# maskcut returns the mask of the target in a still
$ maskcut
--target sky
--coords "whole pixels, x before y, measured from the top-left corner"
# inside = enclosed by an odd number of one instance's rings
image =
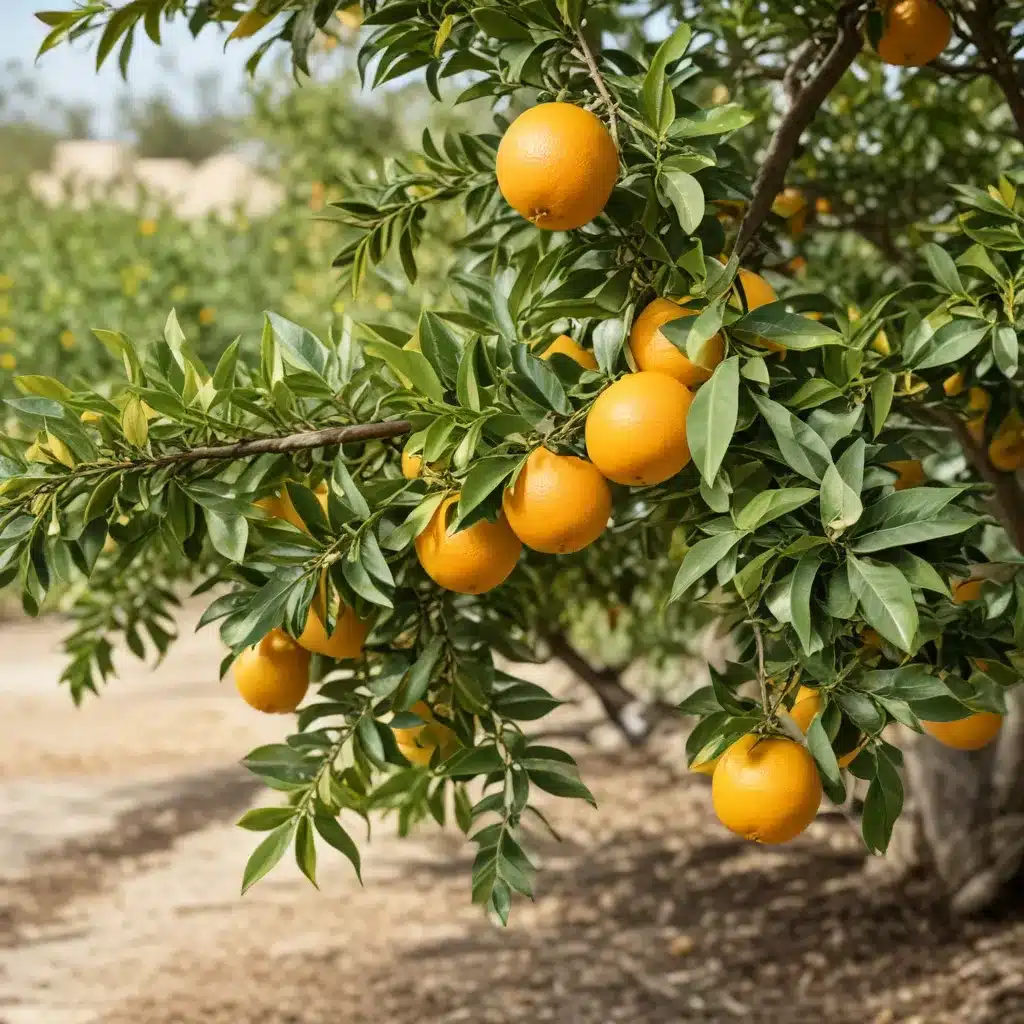
[[[96,109],[95,132],[106,137],[116,132],[116,99],[126,88],[116,64],[116,52],[98,73],[95,68],[94,42],[84,41],[72,47],[64,43],[34,62],[39,45],[48,29],[34,17],[35,10],[72,8],[72,0],[0,0],[3,6],[3,30],[0,34],[0,66],[12,59],[19,60],[26,75],[36,82],[40,92],[62,103],[86,104]],[[137,33],[129,71],[128,87],[134,95],[142,95],[161,90],[171,91],[184,112],[194,109],[193,82],[205,72],[216,71],[221,80],[221,93],[226,105],[239,104],[245,75],[244,64],[255,45],[249,40],[232,44],[224,52],[221,34],[208,29],[193,40],[183,21],[166,28],[163,47],[157,48],[141,30]]]

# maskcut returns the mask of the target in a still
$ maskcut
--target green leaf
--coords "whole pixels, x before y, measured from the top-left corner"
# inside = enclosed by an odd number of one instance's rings
[[[549,794],[563,798],[581,799],[594,807],[598,806],[596,800],[590,790],[578,777],[559,771],[536,770],[531,768],[529,772],[530,781]]]
[[[807,730],[807,747],[818,767],[826,794],[832,802],[842,806],[847,796],[840,769],[828,735],[822,723],[822,716],[820,712],[814,716]]]
[[[733,436],[737,420],[739,393],[739,357],[733,356],[720,363],[709,380],[702,385],[692,402],[687,417],[687,438],[693,459],[703,479],[709,483],[714,481]]]
[[[360,856],[358,849],[349,835],[336,819],[319,814],[314,817],[314,826],[322,838],[335,849],[342,853],[351,863],[360,882],[362,884]]]
[[[237,826],[253,831],[269,831],[291,820],[296,815],[296,807],[273,807],[253,809],[246,812],[238,822]]]
[[[1013,378],[1017,373],[1019,358],[1019,345],[1016,332],[1013,326],[1009,324],[1000,324],[994,329],[992,343],[993,353],[997,367],[1007,378]]]
[[[705,202],[703,190],[698,180],[690,174],[679,170],[663,169],[658,178],[658,183],[664,195],[674,207],[679,224],[685,234],[690,235],[697,229],[703,219],[705,210]]]
[[[621,318],[602,320],[593,331],[592,338],[594,353],[602,372],[609,376],[613,374],[620,355],[625,337],[625,324]]]
[[[759,306],[733,322],[732,329],[779,343],[788,349],[807,350],[830,345],[845,345],[843,335],[822,323],[789,311],[785,299]]]
[[[204,507],[204,513],[211,542],[216,551],[231,562],[243,562],[248,539],[248,522],[244,516],[223,515]]]
[[[460,341],[443,320],[434,313],[427,311],[421,315],[419,326],[419,334],[421,350],[441,379],[453,384],[457,381],[463,353]]]
[[[664,134],[673,121],[675,113],[675,104],[666,72],[668,66],[677,60],[684,54],[692,36],[692,29],[684,22],[660,45],[644,78],[642,89],[643,107],[648,124],[659,134]]]
[[[405,681],[394,701],[394,710],[399,711],[407,711],[426,694],[444,648],[445,639],[436,635],[424,649],[411,668]]]
[[[121,426],[126,439],[134,447],[141,448],[146,445],[148,438],[148,423],[142,401],[137,397],[133,395],[128,400],[122,412],[121,421]]]
[[[801,507],[818,496],[819,492],[814,488],[794,487],[761,491],[744,506],[734,517],[737,528],[745,533],[755,531],[768,523]]]
[[[570,415],[573,411],[562,384],[557,375],[547,362],[533,355],[525,345],[515,345],[512,350],[513,363],[517,372],[512,379],[517,388],[534,401],[543,406],[565,415]]]
[[[930,563],[909,551],[901,550],[891,554],[889,558],[905,575],[913,588],[933,591],[951,597],[947,582]]]
[[[830,451],[820,436],[809,426],[781,405],[762,395],[751,392],[752,399],[771,429],[783,457],[794,471],[820,484],[827,469],[832,463]]]
[[[866,621],[898,649],[911,653],[918,628],[918,613],[909,582],[900,570],[894,566],[871,562],[848,555],[847,568],[850,588],[857,599]]]
[[[860,532],[879,527],[890,528],[920,522],[934,517],[954,500],[964,493],[964,487],[945,488],[930,486],[922,486],[885,495],[866,509],[860,524]]]
[[[297,827],[297,820],[293,817],[273,830],[256,848],[245,866],[241,890],[243,894],[270,871],[281,859],[290,846]]]
[[[954,319],[937,329],[929,341],[915,354],[911,364],[918,370],[929,369],[960,361],[966,355],[979,345],[991,327],[986,323],[979,324],[976,320]]]
[[[934,243],[927,243],[920,250],[924,255],[932,274],[941,287],[950,294],[963,294],[965,290],[955,264],[950,256],[940,247]]]
[[[726,104],[708,109],[695,112],[674,121],[669,129],[669,136],[674,139],[685,139],[732,132],[745,126],[753,121],[754,115],[736,104]]]
[[[735,546],[745,536],[739,529],[711,536],[696,543],[687,551],[674,582],[668,603],[676,601],[698,580],[718,564]]]
[[[832,537],[837,537],[858,521],[864,510],[860,497],[863,478],[864,458],[866,445],[862,438],[858,438],[835,464],[829,467],[822,480],[820,500],[821,522],[827,533]]]
[[[476,360],[477,349],[480,344],[479,338],[474,336],[466,348],[459,361],[456,383],[456,391],[459,402],[463,407],[476,411],[480,411],[482,407],[480,385],[477,377]]]
[[[871,386],[871,410],[873,433],[873,437],[877,437],[884,425],[891,409],[895,383],[895,376],[888,371],[881,371]]]
[[[900,547],[965,532],[981,521],[980,517],[954,509],[944,509],[930,519],[887,527],[858,537],[852,544],[852,550],[858,553],[871,553],[894,547]]]
[[[862,816],[862,832],[865,843],[870,851],[877,854],[885,853],[890,841],[893,827],[903,808],[903,785],[898,771],[882,748],[877,752],[875,767],[876,773],[870,784],[865,800]]]
[[[439,402],[443,401],[444,389],[431,364],[421,352],[397,347],[388,343],[370,340],[364,343],[364,351],[371,356],[381,359],[400,377],[410,382],[411,386],[425,396]]]
[[[505,768],[505,763],[497,747],[492,742],[479,746],[460,750],[441,766],[440,771],[446,776],[454,778],[465,778],[485,775]]]
[[[821,557],[813,552],[809,552],[800,558],[793,572],[790,593],[792,624],[806,654],[812,654],[811,594],[815,578],[822,563]]]
[[[458,506],[458,520],[464,519],[510,477],[519,463],[523,461],[522,456],[494,456],[482,459],[475,463],[463,483]]]
[[[295,855],[297,864],[302,874],[316,887],[316,852],[313,832],[308,817],[303,816],[299,819],[295,839]]]

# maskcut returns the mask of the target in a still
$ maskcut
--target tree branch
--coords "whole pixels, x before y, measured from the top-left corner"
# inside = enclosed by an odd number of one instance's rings
[[[1024,84],[1015,62],[1010,55],[1004,38],[996,26],[996,16],[1000,0],[977,0],[972,4],[961,1],[958,5],[959,13],[970,31],[971,39],[985,63],[984,71],[995,81],[1002,91],[1015,122],[1019,137],[1024,141]]]
[[[588,68],[591,78],[608,110],[611,135],[617,150],[619,149],[618,128],[616,110],[616,105],[607,87],[582,28],[576,28],[575,34],[582,56]]]
[[[734,252],[741,258],[768,215],[775,197],[784,185],[786,174],[803,133],[813,120],[819,108],[856,58],[863,45],[861,24],[865,0],[849,0],[837,12],[837,33],[831,48],[809,80],[798,87],[795,82],[786,80],[786,92],[791,95],[790,105],[773,135],[754,184],[752,199],[737,235]]]
[[[617,672],[610,669],[596,669],[569,643],[564,634],[555,632],[546,638],[552,656],[561,661],[593,691],[610,719],[622,733],[630,744],[636,746],[643,745],[657,722],[646,715],[638,713],[642,701],[623,685]],[[649,706],[646,710],[655,712],[655,716],[666,715],[675,709],[659,702]]]
[[[203,446],[161,456],[151,460],[140,460],[140,464],[147,464],[160,466],[181,462],[193,462],[211,459],[217,460],[238,459],[269,453],[284,453],[338,445],[345,443],[395,437],[411,432],[411,422],[404,420],[388,421],[327,428],[276,437],[260,437],[225,445]]]

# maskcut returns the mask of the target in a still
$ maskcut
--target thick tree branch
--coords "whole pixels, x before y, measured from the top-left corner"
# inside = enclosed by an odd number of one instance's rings
[[[971,39],[985,63],[985,71],[996,83],[1002,91],[1015,122],[1019,137],[1024,141],[1024,84],[1021,77],[1021,72],[1008,50],[1007,43],[996,24],[996,16],[1001,5],[1000,0],[977,0],[973,3],[959,2],[958,7],[959,14],[970,31]]]
[[[593,691],[610,719],[623,734],[630,744],[640,746],[646,741],[654,727],[658,717],[667,716],[673,709],[662,703],[656,703],[641,710],[643,702],[623,685],[617,672],[610,669],[597,669],[586,660],[568,641],[562,632],[547,636],[547,643],[553,657],[561,661]]]
[[[752,199],[737,235],[734,251],[741,258],[768,215],[775,197],[784,185],[786,174],[804,132],[829,94],[859,54],[863,44],[861,24],[865,6],[864,0],[850,0],[837,11],[837,34],[831,47],[809,79],[799,86],[787,76],[786,91],[791,98],[790,104],[772,138],[754,183]]]

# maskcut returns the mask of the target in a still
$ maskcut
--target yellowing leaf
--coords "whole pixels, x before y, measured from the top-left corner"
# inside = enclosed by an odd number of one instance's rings
[[[136,397],[132,396],[126,405],[122,413],[121,426],[125,436],[129,443],[140,448],[144,446],[148,438],[148,423],[144,403]]]

